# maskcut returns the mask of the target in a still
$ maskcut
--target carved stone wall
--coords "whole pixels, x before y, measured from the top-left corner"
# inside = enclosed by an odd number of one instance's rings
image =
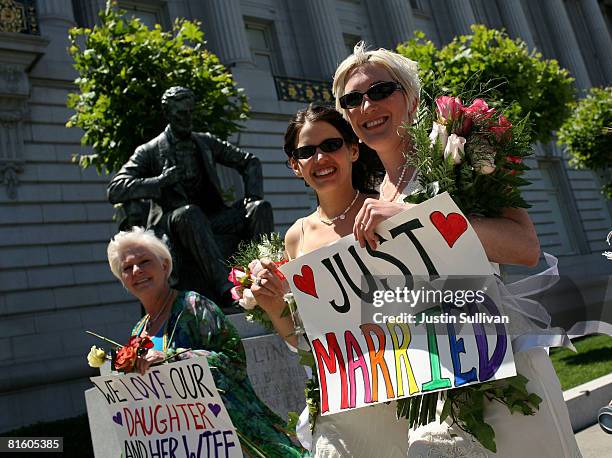
[[[0,183],[6,186],[8,196],[12,199],[16,199],[19,175],[23,170],[24,161],[23,156],[24,142],[23,125],[27,112],[27,101],[30,90],[28,72],[32,65],[42,53],[49,41],[39,37],[38,21],[34,0],[17,1],[13,0],[0,0]]]

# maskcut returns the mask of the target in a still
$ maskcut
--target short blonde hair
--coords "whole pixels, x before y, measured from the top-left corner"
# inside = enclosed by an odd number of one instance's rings
[[[345,93],[345,89],[348,78],[351,72],[355,69],[366,64],[376,64],[380,65],[386,69],[394,80],[401,85],[404,90],[408,100],[408,106],[417,106],[419,97],[420,87],[420,80],[418,76],[418,68],[417,63],[397,53],[381,48],[377,50],[366,51],[366,43],[362,41],[355,45],[353,53],[346,58],[338,67],[333,78],[333,82],[332,91],[335,97],[336,105],[336,109],[341,112],[344,118],[348,120],[347,111],[340,106],[339,100]]]
[[[122,280],[121,274],[122,270],[121,266],[122,256],[127,249],[135,245],[143,246],[154,254],[162,262],[166,261],[169,263],[168,278],[172,269],[172,257],[168,247],[164,241],[159,239],[152,230],[146,230],[141,227],[134,226],[128,231],[121,231],[112,238],[107,247],[107,256],[111,271],[118,279]]]

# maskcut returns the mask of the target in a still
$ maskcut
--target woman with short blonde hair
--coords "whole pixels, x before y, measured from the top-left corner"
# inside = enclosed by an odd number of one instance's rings
[[[336,108],[348,121],[347,110],[341,106],[339,99],[345,95],[345,89],[347,80],[354,69],[366,64],[376,64],[386,69],[393,80],[400,84],[409,101],[409,105],[417,107],[420,93],[420,80],[418,74],[418,67],[417,63],[401,55],[382,48],[368,51],[365,42],[361,41],[354,48],[353,54],[349,56],[338,66],[333,79],[332,91],[336,97]]]
[[[374,231],[379,223],[408,208],[403,198],[420,188],[416,178],[417,171],[409,165],[407,158],[413,152],[412,139],[404,128],[413,121],[417,107],[419,86],[416,63],[398,54],[382,49],[368,52],[362,42],[355,48],[355,52],[341,63],[335,74],[333,88],[337,106],[341,109],[361,141],[376,151],[385,168],[386,174],[380,187],[379,198],[367,198],[354,220],[353,234],[363,248],[367,243],[375,250],[377,241]],[[529,388],[544,400],[534,416],[512,415],[502,404],[486,403],[484,418],[495,430],[498,456],[510,457],[539,456],[580,456],[556,373],[545,350],[539,346],[515,353],[517,372],[529,378]],[[489,218],[473,215],[468,217],[491,262],[535,266],[540,255],[539,242],[533,224],[527,212],[521,208],[505,208],[499,218]],[[410,432],[408,456],[490,456],[489,452],[460,429],[445,422],[441,424],[435,422]]]

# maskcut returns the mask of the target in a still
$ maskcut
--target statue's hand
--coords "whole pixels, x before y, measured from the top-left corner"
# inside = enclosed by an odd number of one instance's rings
[[[167,186],[175,184],[179,182],[181,177],[180,170],[178,166],[172,166],[164,169],[159,177],[159,182],[161,186]]]
[[[243,200],[243,206],[246,208],[248,208],[250,203],[257,202],[262,199],[254,196],[248,196],[250,197],[245,197]]]

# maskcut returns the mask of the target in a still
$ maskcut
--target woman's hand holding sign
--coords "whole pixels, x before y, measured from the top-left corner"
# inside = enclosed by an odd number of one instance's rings
[[[371,198],[365,200],[363,205],[356,217],[353,229],[353,233],[361,248],[365,248],[367,242],[372,249],[377,249],[378,241],[374,231],[378,224],[387,219],[410,208],[412,204],[389,202]]]

